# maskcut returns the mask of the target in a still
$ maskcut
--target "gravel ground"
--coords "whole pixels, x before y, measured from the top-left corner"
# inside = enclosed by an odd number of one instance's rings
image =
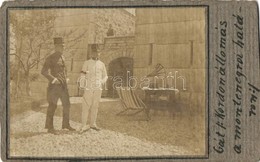
[[[142,120],[144,116],[142,113],[135,116],[115,116],[115,114],[121,110],[121,104],[117,101],[115,102],[107,102],[101,103],[99,111],[97,123],[102,129],[100,132],[89,130],[83,134],[61,130],[61,120],[62,108],[58,107],[54,121],[54,127],[59,130],[59,135],[54,135],[47,133],[44,127],[46,108],[42,108],[37,111],[28,111],[11,118],[11,125],[10,152],[11,156],[28,156],[33,157],[37,156],[62,157],[76,157],[117,156],[150,156],[173,155],[203,155],[205,151],[205,135],[203,123],[205,119],[202,117],[196,117],[193,113],[193,117],[187,116],[187,113],[179,113],[173,117],[166,112],[151,111],[152,120],[147,122]],[[71,125],[77,129],[80,125],[81,105],[77,104],[71,106]]]

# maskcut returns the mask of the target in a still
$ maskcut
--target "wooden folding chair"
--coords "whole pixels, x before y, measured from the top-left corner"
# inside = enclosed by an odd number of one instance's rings
[[[136,112],[127,115],[135,115],[144,111],[146,115],[148,121],[150,119],[149,112],[148,108],[146,106],[142,100],[137,96],[131,88],[123,87],[119,87],[121,88],[117,88],[117,91],[120,99],[123,105],[124,110],[120,111],[122,112],[117,113],[117,115],[122,115],[127,113],[125,112],[132,110]]]

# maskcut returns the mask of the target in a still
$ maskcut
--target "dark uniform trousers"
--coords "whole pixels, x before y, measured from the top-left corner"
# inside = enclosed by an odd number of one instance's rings
[[[63,115],[62,128],[67,127],[71,124],[69,124],[70,108],[70,106],[69,95],[67,87],[61,84],[49,84],[48,88],[47,89],[47,100],[49,104],[47,111],[46,121],[45,128],[48,129],[52,129],[54,128],[53,123],[53,119],[55,111],[57,107],[58,98],[59,99],[60,99],[62,103],[63,109]]]

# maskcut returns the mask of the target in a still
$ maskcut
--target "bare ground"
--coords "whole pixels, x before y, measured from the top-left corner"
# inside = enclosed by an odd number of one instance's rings
[[[11,131],[10,146],[11,155],[16,156],[49,156],[62,157],[67,156],[71,157],[110,156],[149,156],[172,155],[205,155],[205,117],[199,113],[189,113],[184,109],[173,114],[166,111],[151,111],[152,120],[148,121],[143,120],[145,116],[142,113],[134,116],[119,116],[114,115],[123,109],[119,101],[113,101],[111,102],[104,102],[100,104],[97,125],[103,129],[99,132],[91,130],[82,134],[75,132],[69,132],[61,129],[61,117],[62,109],[59,105],[55,115],[55,128],[59,130],[59,135],[48,134],[44,128],[46,107],[39,107],[34,109],[12,117],[10,127]],[[71,108],[71,123],[74,128],[79,128],[80,124],[81,108],[81,104],[73,104]]]

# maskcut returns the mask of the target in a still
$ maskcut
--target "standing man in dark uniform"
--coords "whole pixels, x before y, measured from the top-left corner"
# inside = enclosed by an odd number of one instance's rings
[[[50,133],[56,134],[53,124],[53,119],[55,111],[57,107],[57,103],[59,98],[60,98],[62,103],[63,109],[63,114],[62,129],[67,129],[71,131],[74,131],[75,129],[71,127],[69,122],[70,108],[70,103],[68,90],[67,85],[67,73],[64,59],[63,54],[64,45],[63,40],[61,37],[57,37],[59,38],[54,38],[54,40],[55,52],[49,56],[47,57],[42,69],[41,74],[45,76],[49,81],[49,84],[47,90],[47,100],[49,104],[47,111],[47,113],[45,127],[48,131]]]

